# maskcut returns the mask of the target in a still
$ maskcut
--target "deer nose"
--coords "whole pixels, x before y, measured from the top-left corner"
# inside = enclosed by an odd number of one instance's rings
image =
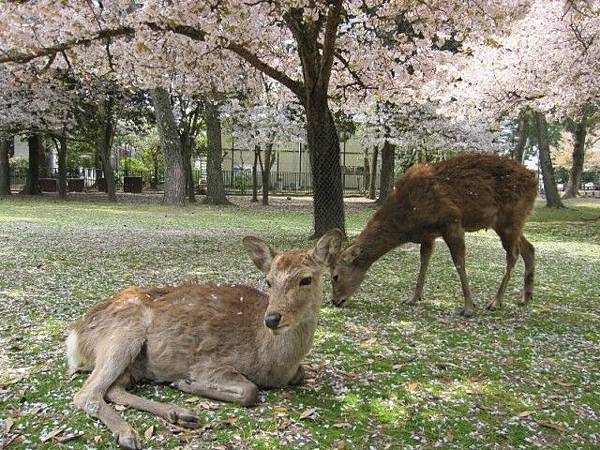
[[[281,314],[277,313],[271,313],[265,316],[265,324],[268,328],[272,329],[276,329],[278,326],[280,322],[281,318]]]

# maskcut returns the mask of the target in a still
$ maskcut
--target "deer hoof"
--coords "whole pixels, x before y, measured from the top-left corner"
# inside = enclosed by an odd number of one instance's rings
[[[168,416],[168,420],[172,423],[187,428],[197,428],[199,425],[199,418],[194,414],[190,411],[183,409],[178,409],[170,412]]]
[[[474,316],[474,310],[472,309],[463,308],[458,314],[466,318],[470,318]]]
[[[520,302],[518,303],[520,307],[521,306],[526,307],[531,299],[532,297],[532,293],[524,293]]]
[[[501,305],[496,303],[497,302],[491,302],[486,308],[487,311],[491,311],[491,312],[499,310],[501,307]]]
[[[132,428],[131,430],[127,430],[116,433],[116,439],[120,447],[125,449],[132,450],[141,450],[142,448],[141,443],[140,445],[139,439],[136,432]]]

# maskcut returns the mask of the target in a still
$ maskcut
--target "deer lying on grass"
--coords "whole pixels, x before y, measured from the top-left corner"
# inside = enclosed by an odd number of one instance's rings
[[[210,284],[154,289],[129,288],[98,304],[74,324],[67,339],[68,372],[93,371],[74,398],[74,404],[91,415],[98,418],[112,431],[121,447],[131,449],[141,448],[137,434],[105,400],[149,412],[181,426],[192,428],[198,426],[198,419],[194,413],[178,406],[149,400],[130,393],[126,389],[139,381],[170,382],[180,390],[219,400],[236,402],[248,407],[257,401],[258,387],[271,388],[304,383],[304,370],[299,364],[311,347],[322,299],[321,272],[340,248],[342,237],[340,230],[332,230],[320,239],[315,248],[309,251],[294,250],[277,254],[268,244],[255,237],[245,237],[243,243],[256,266],[266,274],[270,289],[268,295],[248,286],[222,286]]]
[[[367,271],[373,263],[389,251],[402,244],[412,242],[420,244],[420,269],[414,293],[407,304],[415,304],[422,296],[427,267],[434,248],[434,240],[441,235],[448,246],[461,282],[464,299],[464,308],[461,312],[466,318],[474,314],[474,306],[465,271],[465,232],[491,228],[498,234],[506,253],[506,269],[495,298],[488,306],[489,310],[499,309],[512,271],[520,252],[525,265],[524,290],[521,304],[526,306],[532,296],[534,276],[534,247],[523,235],[524,224],[533,206],[537,193],[537,176],[514,160],[492,155],[467,155],[434,164],[419,164],[412,167],[397,182],[394,189],[354,242],[337,256],[331,267],[333,290],[333,303],[339,306],[357,290]]]

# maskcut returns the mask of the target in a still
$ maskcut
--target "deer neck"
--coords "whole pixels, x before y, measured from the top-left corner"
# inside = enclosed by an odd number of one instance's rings
[[[287,384],[290,378],[295,372],[299,364],[312,347],[313,339],[319,319],[319,309],[308,312],[301,322],[297,323],[294,327],[279,335],[273,334],[266,326],[261,330],[260,339],[262,343],[261,347],[261,368],[268,373],[262,374],[269,379],[263,384],[274,386]]]
[[[360,267],[368,268],[377,260],[393,249],[405,242],[404,233],[396,226],[392,227],[390,223],[376,214],[368,223],[365,228],[352,244],[359,244],[361,248],[361,254],[355,259],[355,264]]]

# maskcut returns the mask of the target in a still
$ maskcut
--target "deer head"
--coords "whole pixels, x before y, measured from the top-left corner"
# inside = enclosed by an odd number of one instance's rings
[[[265,324],[275,335],[294,328],[308,320],[313,320],[317,317],[322,299],[321,275],[324,268],[328,266],[339,251],[343,237],[342,231],[336,229],[330,231],[320,238],[315,247],[308,251],[295,250],[279,253],[272,248],[265,242],[258,238],[250,236],[244,238],[243,243],[253,262],[266,276],[266,280],[269,287],[269,302],[264,319]]]
[[[330,268],[333,294],[332,301],[336,306],[340,306],[357,291],[365,276],[369,266],[364,266],[357,263],[358,258],[362,252],[362,247],[358,244],[351,244],[348,248],[337,254],[331,263]]]

